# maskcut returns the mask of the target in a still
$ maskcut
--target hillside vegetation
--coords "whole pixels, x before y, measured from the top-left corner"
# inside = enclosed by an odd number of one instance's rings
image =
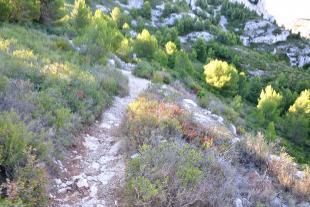
[[[125,0],[119,3],[109,0],[100,1],[70,0],[30,0],[20,1],[0,0],[0,167],[1,189],[0,206],[45,206],[49,204],[47,193],[50,184],[47,177],[59,173],[58,160],[63,158],[68,150],[79,143],[78,134],[90,124],[100,117],[101,112],[111,105],[114,96],[126,96],[128,92],[128,81],[119,71],[107,64],[112,55],[116,55],[126,62],[137,64],[132,74],[152,81],[156,85],[180,86],[196,96],[199,106],[225,118],[225,123],[236,125],[236,134],[245,139],[235,145],[231,145],[232,136],[227,137],[222,128],[213,128],[195,123],[190,113],[182,108],[176,100],[177,94],[166,96],[158,93],[158,88],[143,95],[129,106],[123,128],[129,152],[138,152],[139,156],[129,161],[124,193],[129,204],[136,206],[232,206],[237,195],[244,193],[236,183],[240,178],[237,174],[253,164],[259,173],[266,172],[273,180],[269,190],[273,193],[281,192],[287,204],[291,196],[295,203],[310,202],[310,172],[310,81],[309,64],[299,68],[291,66],[286,55],[271,52],[272,46],[264,44],[243,45],[240,37],[248,21],[262,20],[260,16],[241,5],[224,0],[197,0],[195,6],[201,8],[194,10],[186,1],[178,0],[178,2],[155,0],[144,1],[141,8],[128,8]],[[264,186],[247,197],[254,206],[269,206],[270,198]],[[291,33],[287,40],[291,44],[308,44],[309,41]],[[258,185],[268,185],[263,182],[253,186],[245,186],[243,190],[247,193]],[[177,14],[182,15],[170,24],[169,18]],[[220,24],[224,16],[227,20],[226,27]],[[302,171],[303,176],[297,180],[295,174]],[[154,17],[154,10],[160,11],[160,16]],[[278,159],[270,159],[271,154],[278,155]]]

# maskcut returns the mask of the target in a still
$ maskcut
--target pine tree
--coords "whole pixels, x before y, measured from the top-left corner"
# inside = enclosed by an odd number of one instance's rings
[[[294,104],[289,108],[289,112],[296,113],[304,113],[309,114],[310,112],[310,90],[308,89],[303,91],[302,91],[300,95],[296,100]]]
[[[237,69],[233,66],[228,64],[227,62],[218,60],[213,60],[208,64],[204,66],[204,73],[206,77],[206,82],[210,85],[217,89],[221,90],[224,94],[233,95],[237,94],[238,88],[239,77]]]
[[[265,123],[268,122],[274,121],[274,122],[278,120],[280,113],[280,105],[283,97],[273,89],[271,85],[268,85],[266,88],[261,91],[260,98],[259,98],[257,107],[259,111],[261,111],[263,114],[265,119]]]

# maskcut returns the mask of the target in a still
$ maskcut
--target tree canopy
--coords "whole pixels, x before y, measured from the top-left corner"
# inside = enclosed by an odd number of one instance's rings
[[[204,73],[206,77],[206,82],[210,85],[218,89],[220,89],[224,92],[230,94],[236,94],[236,93],[238,89],[238,85],[239,77],[237,69],[232,65],[231,65],[224,61],[219,60],[215,59],[217,60],[213,60],[208,64],[204,66]]]

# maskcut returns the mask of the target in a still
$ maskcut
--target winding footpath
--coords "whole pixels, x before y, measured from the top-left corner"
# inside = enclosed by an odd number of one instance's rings
[[[125,97],[115,97],[113,104],[108,110],[103,113],[101,121],[93,124],[84,136],[83,147],[77,151],[73,151],[71,158],[67,161],[68,169],[63,168],[68,174],[63,178],[55,179],[55,183],[57,191],[52,195],[54,202],[52,206],[69,207],[100,207],[121,206],[118,202],[121,192],[119,191],[122,187],[124,183],[125,173],[125,165],[124,154],[122,151],[122,139],[120,131],[120,126],[129,103],[133,102],[139,95],[144,90],[148,87],[149,81],[139,78],[133,76],[130,71],[121,70],[123,74],[128,77],[129,83],[129,95]]]

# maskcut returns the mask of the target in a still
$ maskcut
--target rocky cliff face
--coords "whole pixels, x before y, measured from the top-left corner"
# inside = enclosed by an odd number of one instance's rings
[[[271,5],[269,1],[265,0],[230,0],[230,2],[244,4],[246,7],[264,17],[264,19],[250,20],[244,25],[243,32],[240,38],[244,45],[248,46],[252,43],[256,44],[258,48],[266,49],[266,44],[270,52],[279,54],[283,54],[287,56],[292,66],[301,67],[310,64],[310,42],[303,41],[302,44],[297,45],[295,44],[291,44],[288,38],[291,34],[289,30],[276,24],[275,19],[269,11]],[[202,13],[206,16],[210,17],[212,15],[197,5],[197,0],[184,0],[188,4],[190,9],[188,11],[184,11],[177,13],[173,13],[166,17],[162,17],[163,12],[167,1],[158,1],[158,4],[152,8],[150,21],[145,23],[147,25],[156,28],[166,26],[173,26],[177,21],[186,16],[195,19],[199,18],[199,14]],[[187,42],[196,40],[198,38],[202,38],[207,41],[217,37],[215,37],[208,31],[195,31],[180,37],[181,44],[186,44]],[[128,11],[135,8],[138,9],[143,6],[143,0],[128,0],[127,4],[121,3],[115,0],[115,4]],[[224,31],[228,31],[226,27],[229,23],[226,18],[227,17],[220,15],[219,25]],[[297,26],[293,31],[304,31],[310,36],[310,20],[309,23],[309,27],[304,27],[305,19],[302,25]],[[108,14],[111,9],[98,4],[97,8]],[[220,10],[221,6],[219,6],[214,8],[215,15]],[[137,24],[137,20],[132,20],[131,25],[135,27]],[[133,30],[129,33],[134,37],[138,34]],[[174,4],[178,4],[180,0],[170,0]]]
[[[273,16],[270,14],[269,13],[266,8],[266,0],[230,0],[230,2],[238,3],[243,4],[251,10],[256,12],[260,15],[263,15],[265,19],[272,19],[273,21]]]
[[[303,37],[310,38],[310,19],[302,18],[291,19],[291,20],[284,23],[274,14],[273,15],[274,5],[270,5],[268,1],[264,0],[230,0],[230,2],[240,3],[245,5],[246,7],[262,16],[266,19],[272,21],[276,20],[279,23],[284,25],[286,29],[292,30],[295,34],[296,33],[300,32]]]
[[[273,52],[276,53],[285,54],[288,58],[292,66],[301,67],[310,64],[310,44],[306,43],[299,45],[290,44],[287,40],[291,33],[290,33],[288,29],[292,29],[292,31],[296,33],[300,32],[304,37],[310,37],[310,20],[297,21],[300,23],[298,24],[288,24],[284,27],[280,27],[276,24],[274,20],[277,20],[269,12],[266,5],[266,0],[230,0],[231,2],[243,4],[251,10],[256,12],[264,17],[262,20],[248,21],[245,26],[243,35],[239,36],[244,45],[247,46],[251,43],[260,44],[265,44],[269,45],[273,48]]]

